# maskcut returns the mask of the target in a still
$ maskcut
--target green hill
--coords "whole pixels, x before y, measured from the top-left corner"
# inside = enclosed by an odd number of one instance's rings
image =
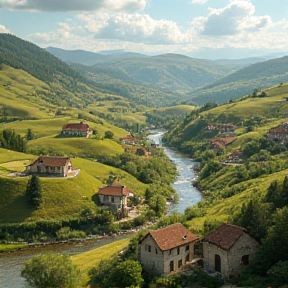
[[[26,204],[25,196],[25,191],[29,177],[11,177],[6,174],[16,171],[24,171],[26,165],[30,164],[37,156],[21,153],[0,148],[0,196],[2,200],[0,203],[0,223],[10,223],[37,220],[63,219],[79,215],[79,213],[87,208],[91,208],[95,207],[93,197],[100,187],[104,186],[106,182],[111,174],[116,175],[121,179],[120,183],[128,187],[137,195],[144,195],[147,185],[142,183],[125,171],[99,163],[79,158],[72,158],[72,161],[74,169],[80,169],[79,175],[74,178],[62,178],[55,179],[42,177],[40,178],[43,196],[43,202],[37,210],[33,209]]]
[[[287,69],[288,63],[288,56],[270,60],[254,64],[239,70],[223,78],[196,90],[189,94],[190,99],[188,101],[202,105],[210,101],[214,101],[218,103],[224,103],[232,99],[235,99],[243,95],[251,94],[256,90],[261,90],[288,81],[288,73]]]

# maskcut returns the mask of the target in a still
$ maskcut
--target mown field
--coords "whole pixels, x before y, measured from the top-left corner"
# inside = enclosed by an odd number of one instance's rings
[[[89,279],[88,274],[89,270],[99,264],[101,260],[109,259],[111,257],[118,253],[126,247],[128,246],[130,239],[131,238],[127,238],[125,239],[119,240],[107,245],[98,248],[72,257],[73,262],[77,265],[80,271],[81,279],[81,287],[87,287]]]

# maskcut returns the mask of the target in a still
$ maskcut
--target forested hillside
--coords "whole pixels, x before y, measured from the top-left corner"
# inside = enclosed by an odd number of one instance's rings
[[[190,94],[190,101],[202,105],[210,101],[214,101],[218,103],[225,103],[231,99],[235,99],[243,95],[251,94],[255,91],[270,87],[288,81],[288,56],[270,60],[258,63],[248,66],[217,81],[212,84],[209,84],[197,90]]]

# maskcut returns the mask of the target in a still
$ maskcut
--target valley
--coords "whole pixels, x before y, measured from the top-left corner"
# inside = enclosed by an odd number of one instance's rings
[[[196,59],[173,53],[151,56],[130,53],[110,56],[82,51],[74,52],[49,48],[45,50],[10,34],[0,34],[0,147],[0,251],[24,247],[29,243],[59,242],[118,234],[127,231],[134,231],[130,237],[101,247],[72,257],[72,264],[78,265],[80,282],[79,287],[112,286],[119,271],[134,269],[133,283],[174,287],[171,283],[195,282],[194,275],[206,287],[205,281],[215,281],[214,287],[221,287],[221,280],[193,269],[192,260],[201,257],[205,269],[221,272],[218,256],[224,261],[234,245],[241,245],[237,240],[244,238],[253,253],[243,251],[239,261],[222,270],[222,276],[231,283],[253,287],[259,278],[264,283],[262,287],[278,283],[286,284],[280,268],[287,269],[288,263],[286,223],[288,219],[288,101],[287,56],[270,60],[260,59],[252,63]],[[222,251],[211,263],[207,259],[206,240]],[[222,242],[236,240],[226,249],[212,241],[219,234]],[[153,274],[157,270],[175,272],[165,277]],[[187,278],[182,272],[186,266],[194,272]],[[155,128],[166,132],[150,135]],[[227,232],[234,234],[229,239]]]

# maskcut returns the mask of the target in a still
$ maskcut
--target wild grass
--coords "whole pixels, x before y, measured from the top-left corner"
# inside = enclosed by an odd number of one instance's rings
[[[196,217],[186,223],[189,225],[190,229],[199,234],[203,233],[203,225],[205,220],[213,222],[214,221],[224,222],[229,220],[229,219],[234,213],[239,212],[243,203],[247,203],[252,197],[262,198],[265,194],[271,182],[275,180],[282,181],[287,174],[288,173],[288,169],[279,172],[262,176],[258,178],[246,181],[235,185],[236,189],[240,184],[240,187],[244,187],[241,192],[228,198],[216,200],[214,200],[212,206],[211,204],[207,210],[206,208],[206,215],[202,217]]]
[[[24,248],[28,246],[28,244],[0,244],[0,253],[5,252],[10,252],[15,250]]]
[[[126,247],[128,246],[130,238],[126,238],[126,239],[119,240],[114,242],[98,248],[78,255],[72,256],[72,258],[73,262],[77,265],[80,271],[81,279],[81,287],[87,287],[87,283],[89,280],[88,274],[89,270],[97,265],[102,260],[108,259],[122,250]]]

